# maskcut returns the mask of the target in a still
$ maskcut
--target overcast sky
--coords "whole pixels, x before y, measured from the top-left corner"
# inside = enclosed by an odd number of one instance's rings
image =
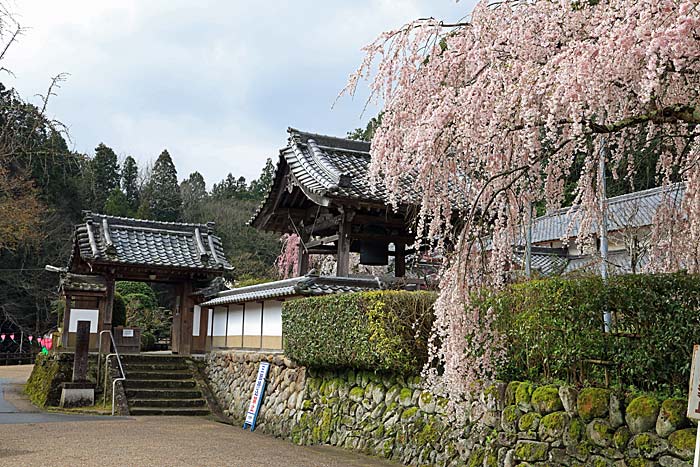
[[[331,105],[362,57],[361,48],[383,31],[398,26],[412,19],[429,16],[447,20],[461,19],[472,7],[474,1],[428,0],[327,0],[261,1],[93,0],[78,1],[14,0],[14,10],[21,25],[30,28],[10,52],[4,65],[14,72],[16,79],[0,78],[19,89],[25,99],[45,91],[51,77],[63,72],[70,74],[50,103],[49,113],[69,127],[72,149],[90,154],[101,141],[114,149],[120,157],[131,155],[141,162],[153,161],[165,147],[172,154],[181,179],[197,169],[205,176],[209,188],[229,172],[250,180],[257,177],[267,157],[277,158],[277,151],[285,144],[287,126],[314,132],[342,136],[348,131],[364,125],[378,110],[371,107],[362,119],[363,98],[342,98],[333,110]]]

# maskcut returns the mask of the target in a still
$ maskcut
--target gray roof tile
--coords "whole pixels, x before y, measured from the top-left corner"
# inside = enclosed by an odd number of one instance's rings
[[[241,303],[249,301],[296,296],[311,296],[362,291],[366,290],[379,289],[383,286],[376,278],[361,278],[308,275],[299,277],[228,290],[218,293],[216,297],[200,305],[209,307]]]
[[[679,205],[683,198],[685,188],[683,184],[676,184],[668,187],[662,187],[626,194],[608,199],[608,231],[616,231],[628,228],[636,228],[651,225],[658,208],[666,196]],[[576,211],[571,212],[569,208],[563,208],[550,214],[537,218],[533,224],[532,235],[532,243],[538,243],[557,240],[567,237],[572,238],[578,236],[580,225],[579,221],[575,219],[569,230],[569,226]]]
[[[99,275],[88,275],[69,273],[67,273],[62,275],[59,288],[64,291],[98,292],[106,293],[107,289],[105,278]]]
[[[85,212],[85,223],[75,226],[74,238],[80,258],[87,262],[96,262],[196,269],[201,270],[214,270],[231,269],[230,263],[226,260],[220,238],[213,233],[213,225],[154,221],[110,216]],[[200,252],[196,238],[198,229],[205,252]],[[211,236],[214,252],[211,251],[208,240]]]

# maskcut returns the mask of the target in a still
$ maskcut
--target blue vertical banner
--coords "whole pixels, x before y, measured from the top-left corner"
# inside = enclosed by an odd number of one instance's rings
[[[243,425],[243,429],[247,429],[249,426],[251,433],[255,428],[256,422],[260,408],[266,384],[267,375],[268,373],[270,364],[267,362],[261,362],[258,371],[254,389],[246,416],[245,421]]]

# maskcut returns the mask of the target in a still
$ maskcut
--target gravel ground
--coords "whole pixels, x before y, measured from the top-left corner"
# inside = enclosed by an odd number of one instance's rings
[[[239,427],[220,424],[200,417],[132,417],[121,419],[105,417],[92,417],[77,421],[73,419],[38,423],[0,424],[0,466],[105,467],[121,466],[130,467],[205,467],[223,466],[230,467],[388,467],[399,465],[340,449],[325,446],[303,447],[257,433],[250,433]],[[20,380],[28,375],[28,369],[20,370],[16,367],[0,367],[0,380]],[[11,416],[0,412],[0,418]]]

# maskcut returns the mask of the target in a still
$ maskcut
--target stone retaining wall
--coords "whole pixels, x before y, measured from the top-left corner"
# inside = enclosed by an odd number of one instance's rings
[[[257,430],[288,439],[298,444],[329,444],[396,460],[408,465],[488,466],[660,466],[667,467],[691,465],[695,441],[695,429],[684,416],[686,400],[669,398],[662,403],[645,395],[626,402],[608,390],[595,388],[577,389],[552,385],[538,387],[526,382],[497,383],[489,387],[472,402],[467,422],[451,424],[446,417],[447,401],[423,390],[419,379],[352,371],[316,371],[296,366],[283,356],[248,353],[220,352],[208,355],[206,371],[215,396],[230,418],[242,424],[253,386],[259,362],[265,360],[271,363],[268,386],[258,420]]]

